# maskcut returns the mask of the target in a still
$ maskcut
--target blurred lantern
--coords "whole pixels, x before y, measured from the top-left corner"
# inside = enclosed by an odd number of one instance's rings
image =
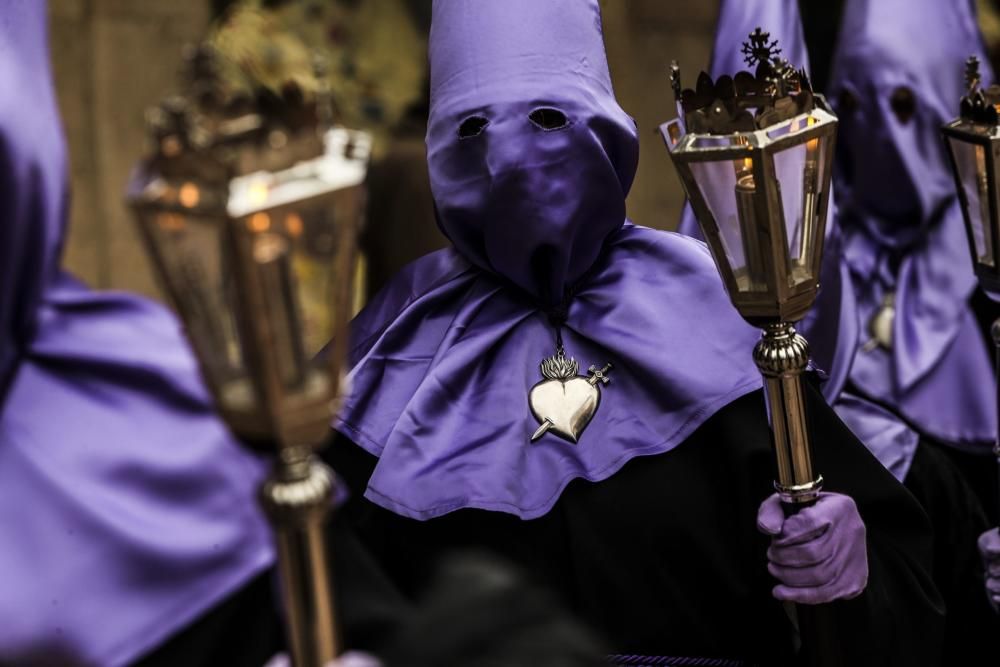
[[[960,117],[943,126],[942,131],[949,149],[953,171],[966,226],[973,265],[981,288],[993,301],[1000,301],[1000,193],[998,189],[998,165],[1000,161],[1000,86],[994,84],[982,90],[978,58],[971,56],[966,64],[967,95],[961,99]],[[992,324],[991,333],[997,353],[997,369],[1000,374],[1000,317]],[[1000,465],[1000,437],[993,448]]]
[[[817,295],[830,191],[831,169],[837,122],[821,97],[813,94],[806,74],[776,57],[781,49],[758,27],[743,46],[746,62],[756,70],[713,79],[703,71],[694,90],[681,90],[679,68],[673,63],[671,76],[680,118],[661,126],[661,133],[734,306],[745,320],[763,331],[752,354],[764,378],[777,465],[776,491],[791,509],[815,502],[822,487],[822,476],[814,475],[802,373],[809,363],[809,346],[790,324],[806,315]],[[800,609],[799,616],[808,665],[825,665],[835,658],[829,624]]]
[[[282,100],[271,96],[226,100],[213,86],[212,52],[202,49],[190,57],[191,73],[188,95],[170,98],[148,114],[155,150],[136,170],[127,194],[154,264],[184,324],[218,408],[233,431],[247,443],[275,443],[279,453],[271,476],[262,487],[262,502],[276,531],[293,658],[298,666],[322,665],[336,657],[337,643],[323,526],[333,500],[334,475],[313,453],[329,436],[331,419],[341,392],[345,345],[351,311],[356,239],[362,219],[370,140],[368,134],[330,126],[322,94],[309,102],[293,89]]]

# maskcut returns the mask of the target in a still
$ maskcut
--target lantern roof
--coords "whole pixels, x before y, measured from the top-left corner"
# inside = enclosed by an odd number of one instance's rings
[[[723,75],[714,81],[708,73],[701,71],[694,89],[681,89],[680,71],[676,62],[671,63],[671,80],[676,99],[683,114],[686,131],[694,133],[721,135],[765,129],[813,110],[815,106],[815,99],[809,79],[804,70],[796,68],[780,56],[778,41],[770,39],[770,34],[758,27],[748,37],[742,48],[746,63],[755,71],[742,71],[732,75]]]
[[[1000,106],[1000,86],[993,84],[983,90],[979,59],[973,54],[966,62],[965,78],[968,92],[961,100],[960,113],[962,119],[968,121],[979,124],[996,125],[1000,124],[1000,115],[997,110]]]
[[[287,168],[302,160],[317,157],[323,153],[322,137],[332,118],[332,104],[328,91],[305,92],[291,79],[278,94],[261,86],[248,91],[231,89],[219,72],[224,66],[222,56],[210,45],[204,44],[186,51],[182,79],[182,92],[168,97],[147,112],[147,126],[153,145],[151,159],[160,171],[191,170],[183,156],[197,155],[201,170],[208,179],[213,172],[223,179],[264,169],[273,171]],[[318,57],[314,64],[319,77],[326,65]]]

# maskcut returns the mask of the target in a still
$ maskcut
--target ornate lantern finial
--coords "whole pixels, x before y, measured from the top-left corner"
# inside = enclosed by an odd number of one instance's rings
[[[770,40],[770,34],[757,28],[742,46],[747,64],[755,68],[754,72],[742,71],[732,76],[724,75],[715,80],[705,72],[700,73],[694,89],[681,90],[679,68],[671,67],[671,82],[683,114],[686,129],[690,132],[705,132],[713,134],[728,134],[734,132],[751,132],[811,111],[814,106],[813,92],[808,78],[802,70],[797,70],[786,60],[778,57],[781,52],[777,40]]]
[[[758,66],[762,63],[769,63],[783,51],[777,47],[778,40],[769,41],[771,34],[768,32],[763,32],[761,27],[757,27],[748,37],[749,41],[742,44],[741,51],[744,55],[744,59],[747,65],[753,68]]]
[[[993,85],[983,90],[980,69],[980,62],[977,56],[973,55],[966,60],[965,69],[966,95],[961,98],[960,107],[960,115],[962,119],[981,125],[997,125],[1000,120],[998,113],[998,106],[1000,106],[1000,87]]]
[[[978,88],[981,80],[980,69],[980,62],[977,56],[972,55],[966,60],[965,78],[968,94],[975,92]]]

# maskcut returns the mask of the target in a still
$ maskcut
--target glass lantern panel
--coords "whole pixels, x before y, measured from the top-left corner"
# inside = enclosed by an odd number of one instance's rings
[[[173,211],[158,210],[144,212],[146,227],[170,290],[183,317],[189,338],[199,357],[205,375],[223,409],[236,413],[253,413],[258,407],[237,319],[236,291],[237,287],[230,247],[226,241],[224,219]],[[183,197],[191,198],[198,191],[195,185],[188,183],[180,188]]]
[[[756,190],[752,171],[753,165],[750,158],[745,159],[697,162],[690,163],[693,177],[712,216],[712,223],[717,230],[731,271],[740,292],[766,291],[767,279],[758,236],[759,226],[754,205]]]
[[[336,388],[331,377],[331,362],[327,348],[332,339],[346,334],[346,324],[351,314],[350,288],[353,276],[350,272],[351,249],[344,246],[352,242],[350,235],[356,227],[360,203],[359,188],[347,188],[310,200],[251,214],[240,221],[249,235],[250,252],[258,293],[271,340],[270,351],[284,396],[293,400],[310,400],[333,396]]]
[[[822,191],[826,180],[824,171],[826,152],[829,148],[829,138],[825,136],[814,138],[792,146],[774,154],[774,164],[784,221],[790,272],[789,285],[794,286],[816,280],[819,266],[812,266],[815,246],[825,226],[818,216],[821,200],[829,194]]]
[[[989,187],[985,148],[981,145],[948,136],[967,204],[967,213],[977,262],[989,266],[994,266],[992,232],[989,205]]]

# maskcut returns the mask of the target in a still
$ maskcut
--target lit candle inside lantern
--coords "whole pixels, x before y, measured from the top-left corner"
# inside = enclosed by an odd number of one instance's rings
[[[972,230],[977,242],[977,247],[983,248],[979,261],[987,261],[993,256],[992,235],[984,232],[984,227],[990,219],[989,204],[989,182],[986,164],[986,155],[984,147],[980,145],[975,145],[975,164],[981,224],[972,224]]]
[[[197,206],[200,200],[200,193],[198,188],[194,183],[186,182],[181,187],[179,191],[179,200],[182,206],[189,208],[193,208]]]
[[[757,192],[753,169],[753,160],[749,157],[734,161],[737,176],[735,190],[737,216],[745,254],[746,265],[744,277],[737,275],[737,282],[744,282],[745,289],[759,289],[765,287],[767,278],[766,269],[759,242],[759,224],[757,212]]]
[[[299,329],[298,302],[291,263],[291,249],[289,241],[281,234],[265,232],[257,234],[253,240],[253,253],[260,290],[260,297],[271,312],[270,329],[271,342],[278,361],[277,367],[287,387],[299,386],[305,378],[307,361]]]

